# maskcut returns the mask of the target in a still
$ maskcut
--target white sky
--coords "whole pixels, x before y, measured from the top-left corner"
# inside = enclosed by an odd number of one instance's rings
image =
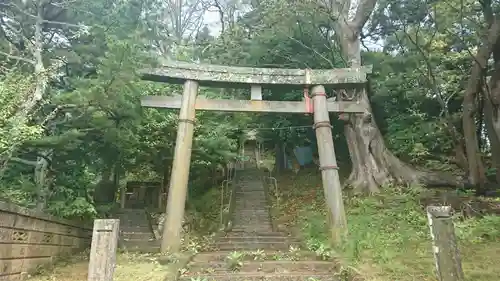
[[[220,32],[221,28],[218,12],[209,10],[205,12],[204,19],[204,23],[207,24],[210,31],[210,35],[214,36],[218,36]]]
[[[213,10],[209,10],[205,12],[204,19],[204,24],[207,24],[210,31],[210,35],[214,36],[218,36],[220,34],[221,28],[219,16],[218,12]],[[383,41],[377,41],[369,40],[365,39],[364,41],[365,45],[369,48],[370,51],[380,50],[383,45]],[[358,1],[353,1],[352,0],[353,4],[350,10],[350,17],[353,17],[355,9],[357,8]]]

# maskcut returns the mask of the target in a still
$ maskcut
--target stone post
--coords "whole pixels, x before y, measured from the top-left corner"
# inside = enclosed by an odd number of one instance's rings
[[[437,275],[439,281],[464,281],[464,274],[462,269],[461,260],[455,235],[450,206],[428,206],[427,211],[428,221],[433,244],[433,251]]]
[[[90,258],[88,268],[88,281],[112,281],[116,262],[116,255],[119,232],[119,227],[120,221],[117,219],[96,219],[94,223],[91,246]]]

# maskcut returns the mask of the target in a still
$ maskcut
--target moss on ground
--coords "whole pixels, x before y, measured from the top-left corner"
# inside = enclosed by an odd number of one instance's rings
[[[213,233],[220,228],[220,188],[216,187],[195,198],[190,199],[190,208],[188,211],[188,232],[183,234],[182,245],[182,249],[183,253],[176,258],[158,254],[149,254],[127,253],[119,252],[117,255],[117,265],[114,274],[114,281],[155,281],[174,280],[178,273],[187,263],[188,258],[199,251],[205,250],[209,250],[212,243]],[[88,263],[88,252],[80,254],[56,263],[52,266],[42,269],[27,280],[32,281],[87,281]]]
[[[343,246],[333,250],[329,247],[325,208],[320,176],[315,171],[302,171],[293,182],[288,174],[278,178],[281,194],[280,212],[276,212],[278,224],[284,227],[294,227],[299,230],[308,248],[320,254],[331,252],[355,267],[367,280],[396,280],[400,281],[421,280],[435,280],[433,256],[431,250],[431,242],[425,213],[419,199],[426,195],[426,191],[416,188],[386,188],[384,193],[373,197],[362,197],[350,196],[345,198],[349,229],[349,238]],[[500,267],[496,266],[500,258],[500,216],[491,215],[480,218],[464,219],[457,215],[455,222],[457,237],[459,242],[466,280],[483,281],[496,281],[500,275]]]
[[[119,253],[117,256],[117,263],[114,274],[114,281],[163,281],[170,276],[176,275],[179,269],[183,267],[189,256],[180,256],[177,258],[171,258],[166,261],[166,257],[161,255],[149,254]],[[64,262],[60,262],[50,268],[45,269],[28,279],[30,281],[87,281],[88,265],[88,254],[84,253],[73,257]]]

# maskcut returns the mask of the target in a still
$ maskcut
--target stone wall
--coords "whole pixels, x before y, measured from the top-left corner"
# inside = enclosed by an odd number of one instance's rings
[[[10,203],[0,202],[0,280],[21,280],[41,266],[48,265],[58,257],[67,255],[84,250],[86,248],[90,247],[92,232],[92,227],[84,225],[86,224],[61,219],[17,206]]]

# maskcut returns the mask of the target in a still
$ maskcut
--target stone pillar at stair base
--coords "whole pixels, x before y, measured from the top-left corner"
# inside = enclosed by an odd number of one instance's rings
[[[161,252],[179,252],[181,244],[181,236],[182,220],[184,216],[190,165],[195,116],[195,104],[199,86],[197,81],[187,80],[184,85],[184,88],[179,116],[179,122],[173,163],[172,165],[171,176],[166,213],[166,220],[162,235]]]

